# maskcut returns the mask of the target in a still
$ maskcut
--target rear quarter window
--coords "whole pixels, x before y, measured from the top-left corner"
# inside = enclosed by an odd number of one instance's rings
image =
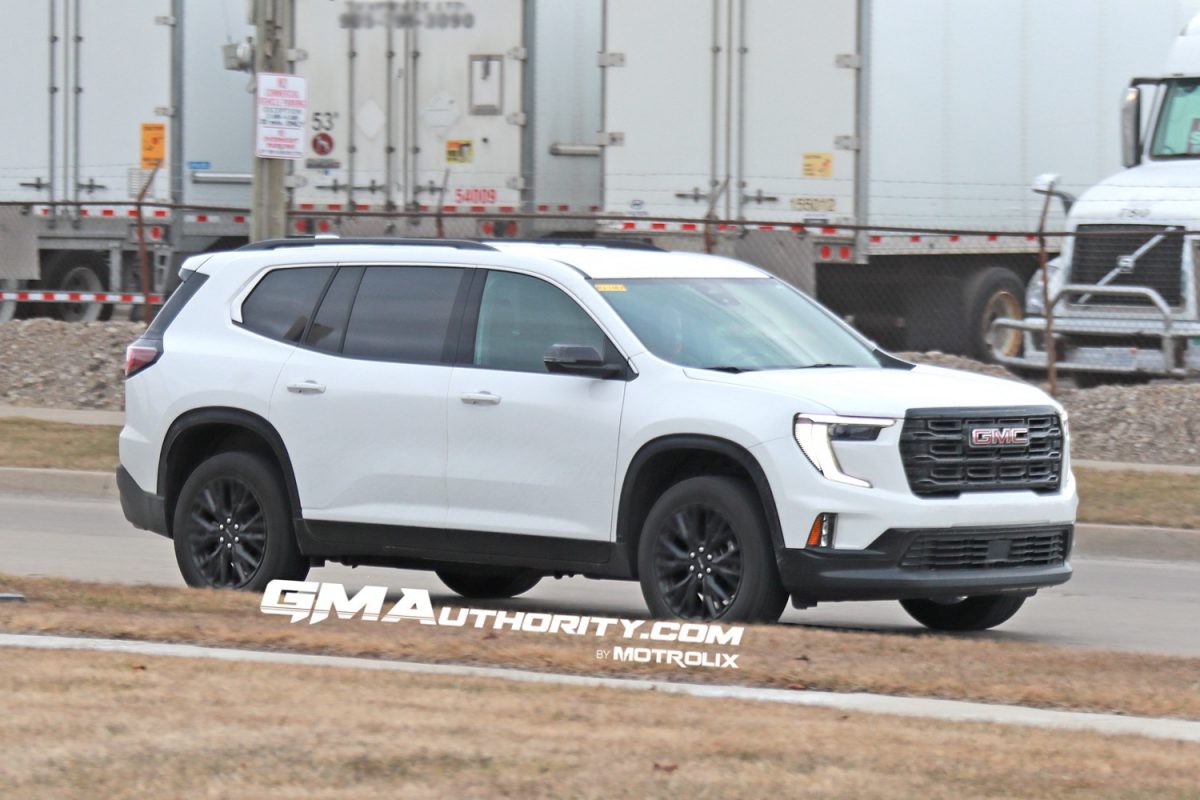
[[[248,329],[268,337],[289,342],[299,342],[307,327],[316,306],[333,272],[332,267],[278,269],[266,274],[242,305],[243,325]]]

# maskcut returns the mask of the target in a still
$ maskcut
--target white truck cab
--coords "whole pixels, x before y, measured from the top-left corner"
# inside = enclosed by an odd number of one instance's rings
[[[1200,230],[1200,18],[1197,14],[1177,37],[1161,77],[1134,77],[1125,95],[1122,110],[1122,152],[1125,169],[1091,188],[1069,206],[1066,237],[1059,257],[1048,264],[1049,298],[1059,370],[1082,375],[1147,375],[1181,377],[1200,374],[1200,300],[1196,266],[1197,234]],[[995,353],[996,360],[1017,367],[1043,368],[1047,365],[1046,312],[1041,275],[1037,274],[1028,288],[1025,320],[1000,319],[995,327],[1024,331],[1024,354]]]

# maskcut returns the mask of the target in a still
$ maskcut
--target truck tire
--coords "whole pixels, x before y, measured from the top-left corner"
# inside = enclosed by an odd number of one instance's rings
[[[542,574],[535,571],[517,568],[475,568],[465,566],[440,569],[436,570],[436,575],[450,590],[465,598],[474,599],[502,599],[514,597],[532,589],[543,578]]]
[[[638,563],[641,586],[648,607],[654,617],[727,622],[774,622],[779,618],[789,598],[780,581],[772,544],[758,496],[743,482],[728,477],[706,476],[683,480],[663,492],[648,513],[639,540]]]
[[[963,298],[966,311],[966,323],[970,336],[967,342],[967,354],[981,361],[994,361],[994,353],[1012,356],[1020,355],[1022,346],[1022,337],[1019,331],[1006,331],[993,335],[991,331],[992,321],[1004,317],[1022,320],[1024,316],[1024,301],[1025,285],[1017,273],[1005,267],[988,267],[973,275],[964,286]]]
[[[177,563],[188,586],[262,591],[274,579],[303,580],[309,569],[309,561],[299,552],[283,480],[275,466],[261,456],[245,452],[225,452],[216,455],[201,463],[188,477],[179,493],[173,517],[172,534]]]
[[[917,621],[931,629],[946,631],[976,631],[992,628],[1010,619],[1022,606],[1026,598],[1022,596],[1006,595],[988,595],[949,599],[912,599],[900,601],[905,611]]]
[[[56,255],[47,266],[41,284],[47,290],[78,292],[104,292],[106,285],[107,265],[101,254],[83,251],[63,251]],[[51,306],[51,311],[58,319],[68,322],[91,322],[108,320],[112,314],[112,306],[108,304],[75,302],[77,303],[56,303]]]

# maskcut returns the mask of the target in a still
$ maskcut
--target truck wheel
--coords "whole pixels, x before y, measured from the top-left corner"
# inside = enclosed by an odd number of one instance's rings
[[[1005,595],[989,595],[969,597],[940,599],[912,599],[899,601],[906,612],[923,625],[934,630],[953,631],[976,631],[992,628],[1010,619],[1022,606],[1026,598],[1021,596]]]
[[[309,564],[298,548],[282,480],[276,467],[260,456],[244,452],[226,452],[213,456],[198,466],[185,481],[176,503],[172,529],[176,559],[185,582],[190,586],[262,591],[273,579],[301,580],[308,574]]]
[[[436,570],[436,575],[450,590],[463,597],[473,599],[500,599],[514,597],[532,589],[542,578],[542,574],[532,570],[456,567]]]
[[[107,272],[107,266],[97,254],[79,251],[64,251],[56,256],[47,267],[42,286],[49,290],[76,292],[105,292],[104,276]],[[65,322],[88,322],[109,320],[112,313],[112,305],[97,303],[76,302],[72,303],[57,303],[52,306],[52,313]]]
[[[992,323],[999,318],[1024,319],[1024,284],[1016,273],[1005,267],[990,267],[980,271],[969,280],[964,289],[964,296],[968,327],[971,332],[968,354],[981,361],[993,361],[994,353],[1010,356],[1019,355],[1023,344],[1021,331],[1012,330],[992,332]]]
[[[700,620],[767,622],[777,621],[789,598],[781,583],[759,498],[743,483],[730,478],[705,476],[685,480],[666,490],[653,505],[644,523],[638,549],[638,567],[643,594],[649,610],[655,617]]]

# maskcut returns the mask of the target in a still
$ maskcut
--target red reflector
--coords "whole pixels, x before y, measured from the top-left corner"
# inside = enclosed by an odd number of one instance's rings
[[[823,245],[820,250],[820,258],[827,260],[832,257],[832,248],[827,245]]]
[[[246,221],[246,217],[243,215],[236,215],[232,218],[236,224],[244,224]]]
[[[839,251],[839,258],[843,260],[849,260],[851,257],[851,249],[847,246],[842,246]]]
[[[651,223],[651,230],[666,230],[666,223],[657,222],[655,223]]]
[[[102,209],[101,215],[107,217],[112,217],[115,213],[113,209]]]
[[[696,231],[699,227],[694,223],[683,223],[680,228],[684,231]]]
[[[494,231],[494,226],[492,222],[484,222],[481,227],[482,232],[486,235],[492,235]]]
[[[343,206],[339,203],[329,203],[328,206],[328,210],[333,211],[340,211]]]
[[[152,238],[157,240],[161,238],[162,234],[162,229],[159,227],[152,227],[150,233]]]
[[[157,347],[145,345],[134,344],[127,347],[126,353],[125,374],[127,378],[153,364],[161,354],[161,350]]]
[[[327,220],[320,220],[318,224],[318,229],[322,232],[328,232],[331,228],[330,222]]]
[[[204,223],[208,221],[207,215],[201,214],[196,216],[196,223]]]
[[[636,229],[636,223],[632,222],[624,222],[623,225],[623,229],[630,230]]]
[[[157,218],[165,218],[167,215],[167,211],[160,209],[153,212],[153,216]]]
[[[296,220],[294,227],[297,232],[302,233],[306,231],[307,225],[305,220]]]

